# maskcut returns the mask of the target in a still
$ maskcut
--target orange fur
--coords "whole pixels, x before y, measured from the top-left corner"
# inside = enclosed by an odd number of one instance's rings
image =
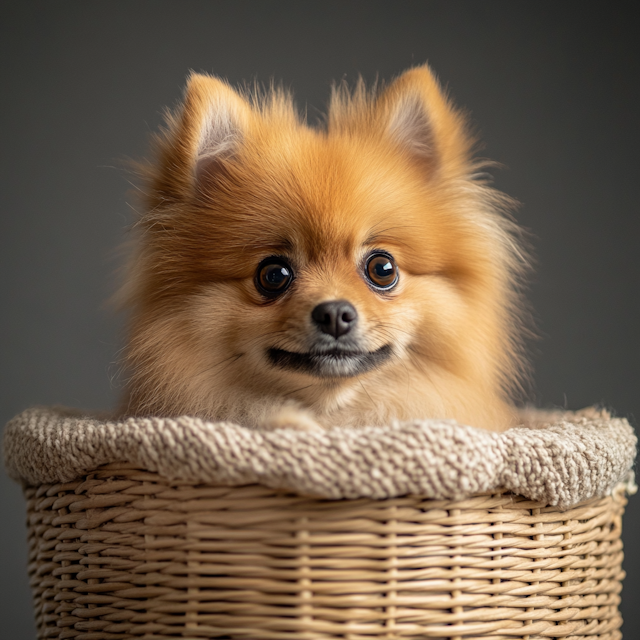
[[[325,130],[311,128],[298,118],[289,95],[277,90],[251,95],[238,93],[220,79],[192,74],[181,109],[169,118],[167,130],[157,140],[157,160],[146,168],[146,210],[138,224],[139,242],[124,295],[132,314],[126,360],[129,376],[124,413],[148,415],[192,414],[216,420],[231,420],[252,426],[286,426],[299,420],[310,426],[388,424],[397,419],[448,418],[487,429],[502,430],[513,424],[514,414],[509,399],[522,370],[518,295],[514,286],[522,263],[512,223],[502,214],[509,200],[482,182],[463,117],[450,103],[427,66],[409,70],[376,96],[360,82],[354,90],[334,89]],[[359,316],[351,338],[368,353],[389,345],[390,357],[371,370],[347,377],[328,376],[274,366],[266,355],[271,348],[299,354],[313,349],[318,332],[310,314],[319,303],[348,299]],[[260,261],[271,255],[285,256],[296,275],[291,288],[274,300],[268,300],[256,289],[255,274]],[[372,289],[363,274],[363,262],[373,249],[393,255],[399,274],[397,286],[385,294]]]

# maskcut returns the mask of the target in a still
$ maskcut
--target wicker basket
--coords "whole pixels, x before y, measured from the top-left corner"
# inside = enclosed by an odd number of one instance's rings
[[[180,480],[142,468],[139,462],[102,464],[77,475],[73,481],[35,482],[33,459],[48,460],[51,475],[61,474],[57,450],[71,452],[86,464],[105,455],[105,449],[78,450],[78,432],[98,433],[93,425],[77,422],[65,431],[30,414],[9,427],[4,447],[9,471],[23,482],[28,503],[29,567],[39,638],[90,640],[124,639],[215,638],[260,640],[409,638],[542,640],[548,638],[611,640],[621,638],[619,611],[622,571],[621,519],[625,504],[624,486],[563,509],[498,490],[462,499],[438,499],[409,495],[385,498],[327,499],[253,483],[233,487],[195,479]],[[635,454],[635,437],[625,422],[601,433],[598,455],[608,455],[609,463],[589,479],[591,492],[627,471]],[[99,437],[126,440],[126,425],[108,426]],[[625,453],[617,465],[610,465],[616,437]],[[593,451],[584,458],[593,464]]]
[[[30,571],[39,637],[84,640],[120,638],[250,638],[254,639],[341,638],[356,640],[375,638],[524,638],[620,638],[619,596],[622,577],[621,518],[625,502],[622,492],[562,511],[509,494],[485,495],[459,501],[431,500],[414,497],[329,501],[288,494],[257,485],[228,488],[169,481],[151,473],[115,463],[72,482],[27,489],[30,550]]]

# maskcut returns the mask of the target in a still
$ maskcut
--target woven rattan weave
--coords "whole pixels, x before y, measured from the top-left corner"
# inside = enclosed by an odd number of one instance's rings
[[[257,640],[342,638],[352,640],[379,638],[515,639],[578,638],[609,640],[620,638],[618,605],[622,576],[621,518],[625,502],[622,491],[563,511],[510,494],[483,495],[460,501],[428,500],[413,496],[383,500],[362,499],[333,501],[297,496],[260,486],[222,487],[175,481],[123,464],[111,464],[72,482],[27,488],[31,575],[39,637],[79,640],[189,638],[239,638]]]

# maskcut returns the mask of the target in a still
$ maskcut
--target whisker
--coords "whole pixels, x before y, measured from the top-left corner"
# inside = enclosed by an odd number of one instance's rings
[[[292,390],[286,393],[282,394],[282,397],[285,397],[297,392],[300,391],[310,388],[316,385],[316,383],[311,383],[311,384]]]
[[[372,398],[364,386],[362,380],[358,380],[359,383],[365,393],[369,398],[373,406],[375,406],[375,404]]]
[[[201,371],[200,371],[198,375],[204,374],[216,369],[218,367],[230,361],[235,362],[246,354],[244,353],[240,353],[238,354],[234,354],[220,361],[213,365],[212,365]]]

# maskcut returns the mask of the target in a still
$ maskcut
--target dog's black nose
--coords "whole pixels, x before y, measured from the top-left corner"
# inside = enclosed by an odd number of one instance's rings
[[[356,324],[358,315],[354,306],[349,302],[345,300],[335,300],[322,303],[316,306],[311,313],[312,319],[321,331],[337,338],[348,333]]]

